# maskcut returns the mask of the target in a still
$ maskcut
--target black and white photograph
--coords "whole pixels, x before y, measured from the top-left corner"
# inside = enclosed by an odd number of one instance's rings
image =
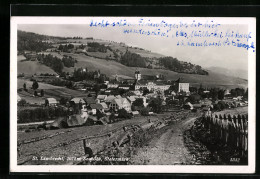
[[[85,17],[12,17],[11,21],[10,110],[10,133],[11,171],[26,172],[42,171],[47,172],[131,172],[198,173],[254,173],[255,159],[255,90],[256,18],[226,17]]]

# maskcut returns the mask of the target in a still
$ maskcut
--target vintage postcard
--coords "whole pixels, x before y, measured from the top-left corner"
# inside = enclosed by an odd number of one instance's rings
[[[11,17],[10,102],[10,172],[87,172],[128,173],[255,173],[255,101],[256,89],[255,85],[256,61],[256,19],[236,17],[229,18],[193,17]]]

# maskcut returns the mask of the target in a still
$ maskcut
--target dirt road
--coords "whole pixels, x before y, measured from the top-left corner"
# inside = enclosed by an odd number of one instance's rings
[[[160,132],[155,134],[153,139],[148,142],[145,146],[137,150],[137,152],[131,160],[133,164],[142,165],[175,165],[190,164],[194,164],[195,160],[194,155],[189,152],[184,142],[184,138],[183,134],[185,130],[189,129],[193,124],[195,118],[189,118],[172,125],[162,128]]]

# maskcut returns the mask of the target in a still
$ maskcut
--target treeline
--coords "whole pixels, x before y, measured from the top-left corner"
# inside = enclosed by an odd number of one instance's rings
[[[170,70],[173,71],[181,73],[188,73],[195,74],[208,75],[208,72],[204,70],[203,70],[201,66],[192,64],[190,63],[184,62],[180,62],[177,58],[169,57],[161,57],[158,59],[159,61],[160,66]]]
[[[35,51],[37,52],[44,51],[47,49],[52,47],[51,44],[50,44],[46,42],[41,42],[47,39],[64,39],[60,37],[54,37],[43,35],[41,35],[29,32],[19,31],[18,30],[17,38],[18,38],[17,42],[17,46],[18,52],[27,51]]]
[[[74,45],[72,44],[67,44],[65,45],[59,45],[58,50],[62,51],[63,52],[70,52],[68,51],[74,48]]]
[[[105,81],[110,79],[104,74],[101,74],[99,70],[97,71],[90,71],[86,68],[82,69],[84,68],[78,68],[76,69],[75,67],[73,74],[73,75],[70,79],[73,81],[78,82],[76,81],[90,80],[94,80],[99,83],[103,83]]]
[[[50,54],[46,55],[42,54],[38,54],[37,57],[38,61],[43,64],[51,68],[56,72],[60,74],[65,66],[66,67],[74,67],[75,63],[78,61],[69,56],[65,56],[61,59],[55,56],[53,56]]]
[[[129,52],[128,50],[121,58],[121,63],[127,66],[133,67],[137,67],[146,68],[146,58],[142,57],[138,54]]]
[[[17,43],[18,52],[27,51],[34,51],[38,52],[48,50],[46,49],[53,47],[49,44],[44,42],[31,40],[24,40],[18,39],[18,45]]]
[[[198,74],[203,75],[208,75],[208,72],[204,70],[203,70],[201,66],[185,62],[180,62],[177,58],[169,57],[163,57],[159,58],[155,58],[152,60],[157,60],[159,64],[158,68],[162,68],[177,72],[182,73]],[[146,57],[142,57],[141,55],[131,52],[130,52],[127,50],[125,54],[121,56],[121,60],[120,62],[125,65],[131,67],[136,67],[147,68],[152,69],[153,68],[151,64],[148,62],[148,58]]]
[[[74,67],[75,65],[76,62],[77,64],[77,60],[73,58],[70,56],[63,56],[62,61],[65,67]]]
[[[110,50],[110,47],[108,47],[102,44],[100,44],[96,42],[91,42],[87,44],[88,46],[88,52],[99,52],[106,53],[109,48]]]
[[[18,110],[18,123],[38,122],[46,121],[58,118],[59,117],[63,117],[67,115],[67,110],[61,107],[37,107],[39,108],[28,109],[24,109]]]

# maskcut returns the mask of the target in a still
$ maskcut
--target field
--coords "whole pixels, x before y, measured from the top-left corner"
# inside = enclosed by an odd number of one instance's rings
[[[221,115],[227,114],[225,115],[229,114],[232,115],[236,115],[240,114],[240,115],[244,114],[248,114],[248,106],[244,106],[246,107],[239,107],[231,109],[226,109],[222,111],[216,113],[219,114],[223,114]]]
[[[55,86],[48,84],[38,82],[39,86],[38,90],[44,89],[44,97],[33,97],[34,91],[31,89],[29,88],[32,86],[32,82],[28,80],[22,79],[18,79],[18,89],[23,88],[23,84],[26,83],[28,91],[29,92],[23,91],[25,90],[19,91],[18,90],[18,95],[23,99],[32,104],[38,104],[40,105],[44,103],[44,99],[47,98],[54,98],[58,100],[62,98],[61,97],[71,98],[72,97],[86,97],[86,94],[82,91],[75,90],[69,89],[65,87],[61,87]]]
[[[51,68],[39,63],[38,61],[18,61],[17,64],[18,62],[17,66],[18,64],[18,68],[17,70],[18,74],[24,73],[26,75],[30,75],[43,73],[56,74],[58,74],[53,70]]]

